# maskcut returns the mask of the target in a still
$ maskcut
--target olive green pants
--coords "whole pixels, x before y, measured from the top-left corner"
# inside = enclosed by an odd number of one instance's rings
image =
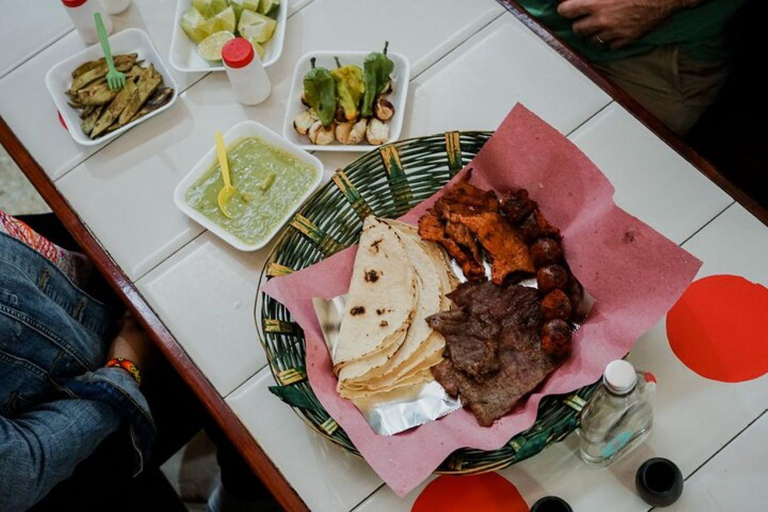
[[[713,62],[693,60],[685,56],[676,45],[657,48],[645,54],[615,61],[595,64],[597,68],[603,71],[613,82],[636,100],[674,132],[682,136],[690,129],[714,101],[728,74],[728,66],[723,62]]]

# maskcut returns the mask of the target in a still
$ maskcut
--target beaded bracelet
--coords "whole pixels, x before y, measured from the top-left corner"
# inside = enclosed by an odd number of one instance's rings
[[[120,357],[118,358],[112,358],[106,363],[105,367],[117,367],[121,368],[129,373],[140,386],[141,382],[141,376],[138,368],[135,363],[125,358]]]

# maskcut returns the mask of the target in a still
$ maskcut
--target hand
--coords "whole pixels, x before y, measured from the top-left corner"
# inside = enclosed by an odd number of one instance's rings
[[[132,315],[126,314],[123,320],[123,324],[121,329],[117,336],[113,341],[107,354],[108,359],[117,358],[121,357],[130,360],[138,367],[140,372],[144,373],[153,360],[157,355],[154,344]]]
[[[572,30],[577,34],[590,38],[597,43],[606,45],[615,50],[623,47],[645,35],[678,11],[698,4],[701,0],[563,0],[558,7],[558,14],[569,19],[576,19],[572,25]]]

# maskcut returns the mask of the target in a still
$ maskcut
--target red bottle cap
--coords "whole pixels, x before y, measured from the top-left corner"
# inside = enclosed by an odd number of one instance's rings
[[[87,0],[62,0],[63,4],[67,7],[72,8],[80,7],[81,6],[87,2]]]
[[[224,45],[222,49],[222,58],[225,64],[231,68],[241,68],[251,63],[254,57],[255,53],[254,49],[251,43],[242,37],[238,37],[231,40]]]

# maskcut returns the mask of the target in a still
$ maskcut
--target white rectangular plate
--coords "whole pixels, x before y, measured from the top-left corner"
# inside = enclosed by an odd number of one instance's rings
[[[187,204],[185,196],[187,191],[210,169],[217,163],[217,156],[215,146],[211,148],[205,155],[181,181],[177,186],[174,192],[174,203],[182,212],[223,240],[239,250],[246,251],[255,251],[265,247],[317,188],[323,179],[324,167],[320,160],[280,136],[259,123],[254,121],[247,120],[239,123],[228,130],[223,136],[225,144],[229,148],[232,143],[244,137],[258,137],[266,142],[287,152],[315,169],[317,175],[315,180],[303,197],[298,200],[293,208],[281,219],[277,222],[273,230],[260,244],[249,244],[230,233]],[[211,141],[215,140],[212,133]]]
[[[174,91],[172,98],[167,104],[144,116],[131,122],[116,130],[94,140],[82,132],[79,111],[69,106],[69,97],[65,92],[71,86],[72,80],[71,74],[77,67],[86,62],[103,58],[103,53],[100,45],[94,45],[53,66],[47,73],[45,77],[46,86],[64,122],[69,133],[76,142],[84,146],[95,146],[117,137],[134,126],[147,120],[170,108],[176,101],[178,94],[178,87],[168,70],[162,62],[158,53],[147,33],[139,29],[131,28],[122,31],[109,37],[109,42],[113,55],[129,53],[138,53],[138,60],[144,60],[143,65],[152,64],[157,71],[162,75],[165,87],[171,87]]]
[[[316,58],[316,67],[324,67],[330,70],[337,68],[333,57],[338,57],[342,65],[353,64],[363,67],[365,57],[371,52],[329,51],[318,51],[305,54],[298,61],[295,69],[286,111],[283,128],[283,136],[288,140],[306,150],[316,151],[368,152],[377,147],[367,143],[356,145],[345,145],[336,141],[328,145],[313,145],[306,136],[298,134],[293,127],[293,119],[308,108],[301,101],[301,96],[303,92],[303,81],[305,74],[311,70],[310,58]],[[401,132],[405,111],[405,107],[410,77],[410,64],[407,58],[402,54],[389,52],[388,55],[395,65],[392,75],[392,91],[388,98],[395,108],[395,112],[392,118],[386,122],[390,128],[390,137],[388,143],[398,140]]]
[[[173,22],[173,28],[170,52],[170,64],[180,72],[195,72],[224,71],[225,69],[221,62],[212,62],[204,59],[197,53],[197,44],[188,38],[180,26],[180,21],[184,13],[191,5],[191,0],[177,0],[176,10]],[[277,18],[277,25],[273,37],[264,44],[265,53],[262,62],[264,67],[268,67],[277,62],[282,52],[286,28],[288,5],[288,0],[281,0]]]

